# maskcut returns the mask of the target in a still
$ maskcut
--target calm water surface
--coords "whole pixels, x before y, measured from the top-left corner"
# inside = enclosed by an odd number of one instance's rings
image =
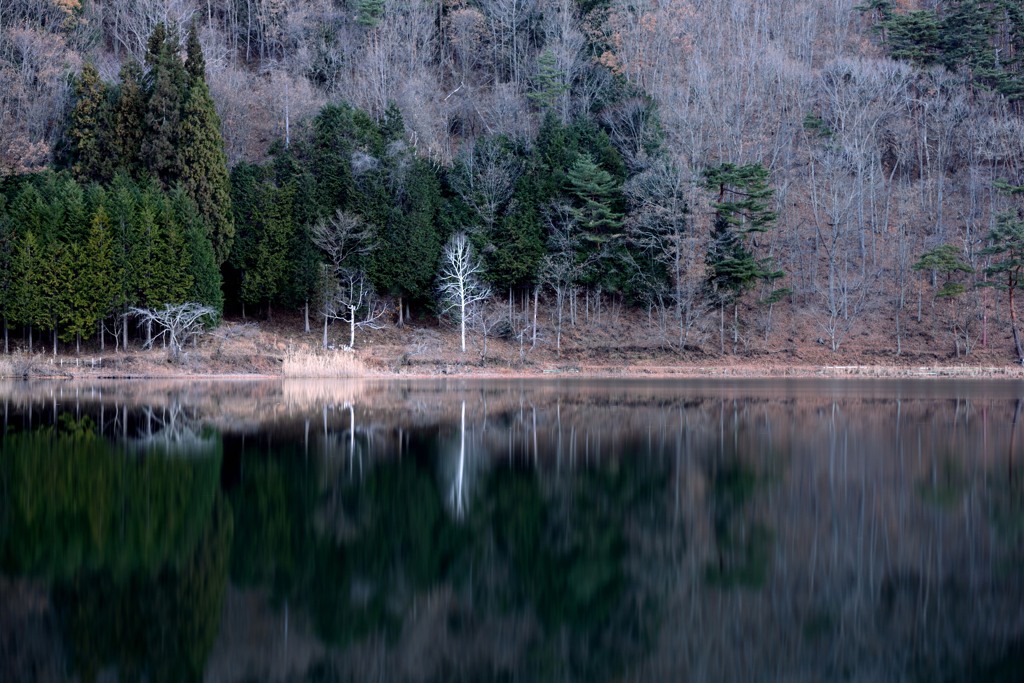
[[[53,681],[1019,681],[1024,674],[1024,460],[1022,382],[820,381],[729,382],[196,382],[0,384],[0,680]]]

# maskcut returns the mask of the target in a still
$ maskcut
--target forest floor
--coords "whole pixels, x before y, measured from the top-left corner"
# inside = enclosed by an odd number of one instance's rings
[[[37,341],[34,355],[20,349],[0,359],[0,377],[117,378],[220,377],[397,377],[406,378],[456,376],[508,378],[573,376],[582,377],[844,377],[1003,377],[1024,379],[1024,368],[1016,362],[1010,332],[989,333],[986,346],[977,343],[969,354],[955,355],[952,337],[910,323],[897,356],[893,333],[863,332],[848,336],[838,352],[833,352],[810,321],[778,319],[766,342],[763,331],[739,341],[733,354],[731,339],[726,339],[726,353],[720,353],[719,329],[702,332],[699,343],[688,344],[683,351],[666,342],[639,311],[606,312],[601,319],[564,325],[559,354],[551,321],[540,319],[535,343],[531,325],[520,338],[488,338],[485,351],[480,331],[467,332],[467,352],[461,353],[458,328],[433,318],[378,330],[358,331],[354,352],[341,348],[349,331],[339,324],[329,329],[333,347],[322,349],[322,327],[305,334],[301,315],[276,313],[272,321],[229,319],[173,359],[164,348],[142,349],[139,340],[133,340],[128,351],[100,348],[94,342],[77,354],[73,345],[61,345],[56,357]],[[895,327],[876,320],[866,330],[891,330]]]

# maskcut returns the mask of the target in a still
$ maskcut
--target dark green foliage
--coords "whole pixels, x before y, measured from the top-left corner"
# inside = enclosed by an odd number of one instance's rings
[[[227,162],[220,133],[220,122],[205,82],[201,80],[193,83],[184,107],[180,133],[182,145],[179,160],[180,175],[182,186],[198,207],[204,223],[218,263],[226,261],[235,230],[231,210],[230,184],[227,169]]]
[[[177,163],[181,183],[198,208],[207,229],[207,233],[219,265],[227,259],[235,230],[232,218],[230,189],[227,162],[220,130],[220,121],[205,80],[205,64],[194,25],[189,34],[186,66],[189,82],[182,109],[180,129],[178,133],[180,148]]]
[[[742,166],[726,163],[705,170],[703,177],[705,187],[717,194],[713,206],[716,212],[712,230],[712,238],[706,261],[709,270],[708,283],[713,296],[722,306],[735,305],[740,297],[760,280],[776,280],[783,275],[767,260],[758,260],[745,242],[751,234],[764,232],[774,226],[776,213],[769,208],[774,193],[768,184],[768,172],[760,163]]]
[[[71,115],[71,122],[68,132],[71,148],[70,154],[72,171],[79,181],[109,182],[113,175],[116,159],[111,133],[113,118],[108,88],[101,80],[98,72],[92,63],[85,63],[76,84],[75,95],[76,100]]]
[[[382,17],[384,12],[384,0],[353,0],[357,22],[365,26],[370,27],[375,27]]]
[[[189,91],[189,76],[178,54],[178,36],[172,31],[167,33],[162,24],[156,27],[150,39],[147,63],[149,69],[146,86],[146,106],[144,118],[144,135],[140,148],[141,165],[167,189],[174,184],[182,172],[179,156],[179,148],[184,144],[180,130],[183,106]]]
[[[493,248],[484,252],[488,279],[503,290],[508,288],[532,284],[536,282],[538,270],[545,253],[543,224],[539,209],[534,199],[536,186],[532,179],[525,179],[514,194],[511,204],[512,210],[502,218],[492,242]]]
[[[194,203],[182,189],[178,188],[171,195],[173,205],[175,222],[181,226],[189,261],[188,271],[192,276],[192,286],[186,297],[189,302],[197,302],[215,309],[219,314],[223,312],[224,299],[221,284],[221,277],[216,258],[203,221]]]
[[[438,230],[438,213],[441,207],[440,183],[430,164],[421,158],[409,158],[404,151],[399,159],[389,159],[390,172],[382,185],[367,188],[363,195],[364,216],[370,224],[377,247],[370,256],[368,270],[375,286],[380,290],[421,301],[428,300],[439,261],[444,237]]]
[[[120,82],[113,116],[114,124],[113,145],[117,168],[137,178],[141,172],[141,153],[145,129],[146,101],[143,86],[143,75],[141,66],[133,60],[129,60],[122,66],[119,77]]]
[[[44,297],[44,255],[33,231],[28,230],[20,240],[14,255],[12,267],[14,286],[10,302],[11,319],[27,327],[33,327],[45,324],[47,306]]]
[[[1001,93],[1011,100],[1024,97],[1024,13],[1021,4],[1015,0],[961,0],[957,2],[944,3],[937,8],[895,13],[889,3],[873,2],[861,9],[872,10],[891,56],[922,66],[941,64],[953,71],[964,71],[978,84]]]
[[[747,248],[742,235],[733,228],[723,216],[718,216],[714,223],[706,261],[708,268],[708,285],[713,299],[723,306],[732,305],[749,289],[753,286],[761,276],[761,270],[754,256]]]
[[[289,273],[287,259],[295,230],[293,220],[295,191],[292,185],[277,187],[269,169],[242,164],[234,169],[232,186],[234,191],[235,221],[242,227],[233,250],[231,265],[241,273],[240,296],[242,302],[252,305],[272,302],[283,293]]]
[[[987,247],[982,251],[982,255],[991,257],[990,265],[986,269],[986,274],[995,279],[987,285],[1000,288],[1007,293],[1007,305],[1018,359],[1024,365],[1024,350],[1021,343],[1016,317],[1015,296],[1019,290],[1024,272],[1024,219],[1019,212],[1006,212],[999,215],[994,226],[987,236]]]
[[[893,14],[883,24],[890,52],[893,58],[911,62],[920,67],[939,62],[942,56],[941,25],[934,12],[929,10],[916,10],[901,14]]]
[[[612,175],[596,164],[589,154],[580,154],[568,171],[566,189],[569,195],[573,200],[572,213],[583,233],[585,239],[597,245],[603,244],[620,236],[624,216],[616,209],[621,203],[621,189]]]
[[[738,166],[729,162],[705,170],[703,175],[704,187],[718,194],[713,206],[717,214],[741,234],[745,235],[754,232],[764,232],[773,226],[777,217],[775,212],[769,208],[774,193],[768,183],[769,174],[766,168],[760,163]]]
[[[534,79],[533,89],[528,95],[529,99],[542,111],[547,111],[553,109],[560,98],[568,89],[564,82],[565,74],[558,70],[555,55],[549,50],[544,50],[538,58],[537,74]]]
[[[943,244],[924,253],[912,268],[917,271],[932,271],[944,277],[944,282],[935,295],[936,298],[953,298],[967,291],[964,284],[953,279],[959,273],[973,273],[974,269],[962,259],[961,250],[951,244]]]

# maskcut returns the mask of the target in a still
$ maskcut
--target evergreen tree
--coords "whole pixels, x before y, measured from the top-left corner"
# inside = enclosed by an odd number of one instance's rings
[[[80,283],[85,295],[84,308],[81,316],[75,323],[75,332],[81,336],[89,337],[96,328],[98,323],[109,315],[115,302],[117,291],[117,272],[111,222],[106,208],[101,206],[95,213],[87,242],[81,252],[82,256],[80,267]]]
[[[623,223],[623,215],[616,207],[621,204],[621,189],[611,174],[598,166],[588,154],[581,154],[569,170],[567,177],[567,191],[574,200],[573,214],[586,239],[596,244],[601,244],[618,237]]]
[[[378,197],[377,207],[363,214],[373,228],[375,244],[379,246],[370,254],[369,271],[375,288],[415,301],[427,301],[432,295],[432,286],[443,244],[443,237],[438,230],[438,211],[441,204],[440,183],[431,165],[424,159],[404,157],[398,160],[390,160],[393,164],[388,181],[395,194],[389,199],[387,194]],[[370,217],[383,215],[383,221]]]
[[[120,83],[117,95],[114,116],[114,129],[113,146],[117,169],[123,170],[135,177],[139,177],[142,167],[141,158],[147,108],[143,83],[142,69],[138,62],[129,59],[121,68],[119,78]]]
[[[108,88],[102,81],[96,68],[90,61],[84,65],[76,84],[75,93],[76,100],[71,115],[71,123],[68,131],[71,147],[71,169],[77,179],[83,182],[93,181],[108,182],[112,177],[116,160],[113,151],[113,142],[110,137],[112,118]]]
[[[45,322],[44,289],[43,254],[40,246],[33,232],[29,229],[20,240],[14,256],[12,269],[14,286],[12,293],[11,308],[11,316],[13,320],[28,328],[29,338],[29,350],[32,351],[32,328]]]
[[[236,251],[235,266],[241,271],[241,283],[240,296],[243,303],[250,305],[267,304],[269,313],[271,305],[285,289],[288,266],[287,259],[294,230],[292,219],[294,203],[294,188],[288,187],[279,189],[266,179],[264,169],[254,169],[257,180],[249,190],[253,196],[242,206],[251,212],[241,250]]]
[[[180,152],[176,165],[185,190],[195,203],[206,225],[210,241],[219,264],[227,259],[234,234],[227,162],[220,130],[220,121],[205,80],[205,63],[194,24],[188,38],[186,67],[190,82],[184,105],[179,133]]]
[[[14,223],[5,212],[6,198],[0,193],[0,321],[3,325],[4,343],[4,352],[9,353],[9,325],[12,318],[12,308],[15,284],[14,275],[14,265],[18,241]]]
[[[995,279],[988,285],[999,288],[1007,293],[1007,307],[1015,349],[1019,362],[1024,366],[1024,352],[1017,319],[1015,298],[1021,286],[1024,275],[1024,216],[1020,212],[1012,211],[1000,214],[987,237],[988,244],[981,254],[992,257],[991,263],[986,269],[986,273]],[[1011,191],[1024,192],[1024,187],[1019,188],[1003,188]]]
[[[181,111],[188,92],[188,74],[178,54],[178,36],[172,31],[168,32],[162,24],[158,24],[150,38],[147,57],[149,69],[146,92],[146,110],[144,118],[144,135],[141,145],[141,165],[166,188],[172,186],[181,174],[178,151],[181,144]]]
[[[384,9],[384,0],[354,0],[356,12],[356,19],[358,23],[368,27],[373,27],[378,24],[383,15]]]
[[[760,281],[774,282],[784,275],[776,269],[769,258],[757,260],[745,242],[752,234],[764,232],[774,226],[777,216],[769,206],[774,193],[768,183],[768,171],[760,164],[738,166],[728,162],[705,170],[703,175],[704,187],[717,193],[713,206],[716,212],[707,259],[709,291],[720,308],[720,350],[724,353],[724,309],[731,306],[733,310],[733,353],[737,347],[739,332],[738,306],[742,295]],[[778,290],[768,297],[773,303],[785,290]]]
[[[493,236],[493,248],[485,253],[487,275],[490,281],[502,289],[527,285],[535,283],[541,263],[545,254],[543,223],[538,206],[534,198],[535,186],[531,179],[526,179],[514,194],[510,210],[499,223],[499,228]]]
[[[564,82],[565,74],[557,68],[557,63],[554,53],[549,50],[544,50],[538,58],[537,69],[533,89],[527,96],[536,105],[538,109],[545,112],[553,110],[561,97],[568,89]]]
[[[224,303],[220,271],[202,219],[194,203],[179,186],[172,194],[175,223],[180,226],[189,260],[188,271],[192,276],[192,286],[185,299],[191,302],[196,302],[215,309],[221,316]]]

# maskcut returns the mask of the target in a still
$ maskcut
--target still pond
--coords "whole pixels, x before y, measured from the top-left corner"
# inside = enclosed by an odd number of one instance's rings
[[[0,680],[7,681],[884,681],[1019,681],[1024,668],[1024,382],[801,380],[725,381],[553,381],[345,381],[0,383]]]

